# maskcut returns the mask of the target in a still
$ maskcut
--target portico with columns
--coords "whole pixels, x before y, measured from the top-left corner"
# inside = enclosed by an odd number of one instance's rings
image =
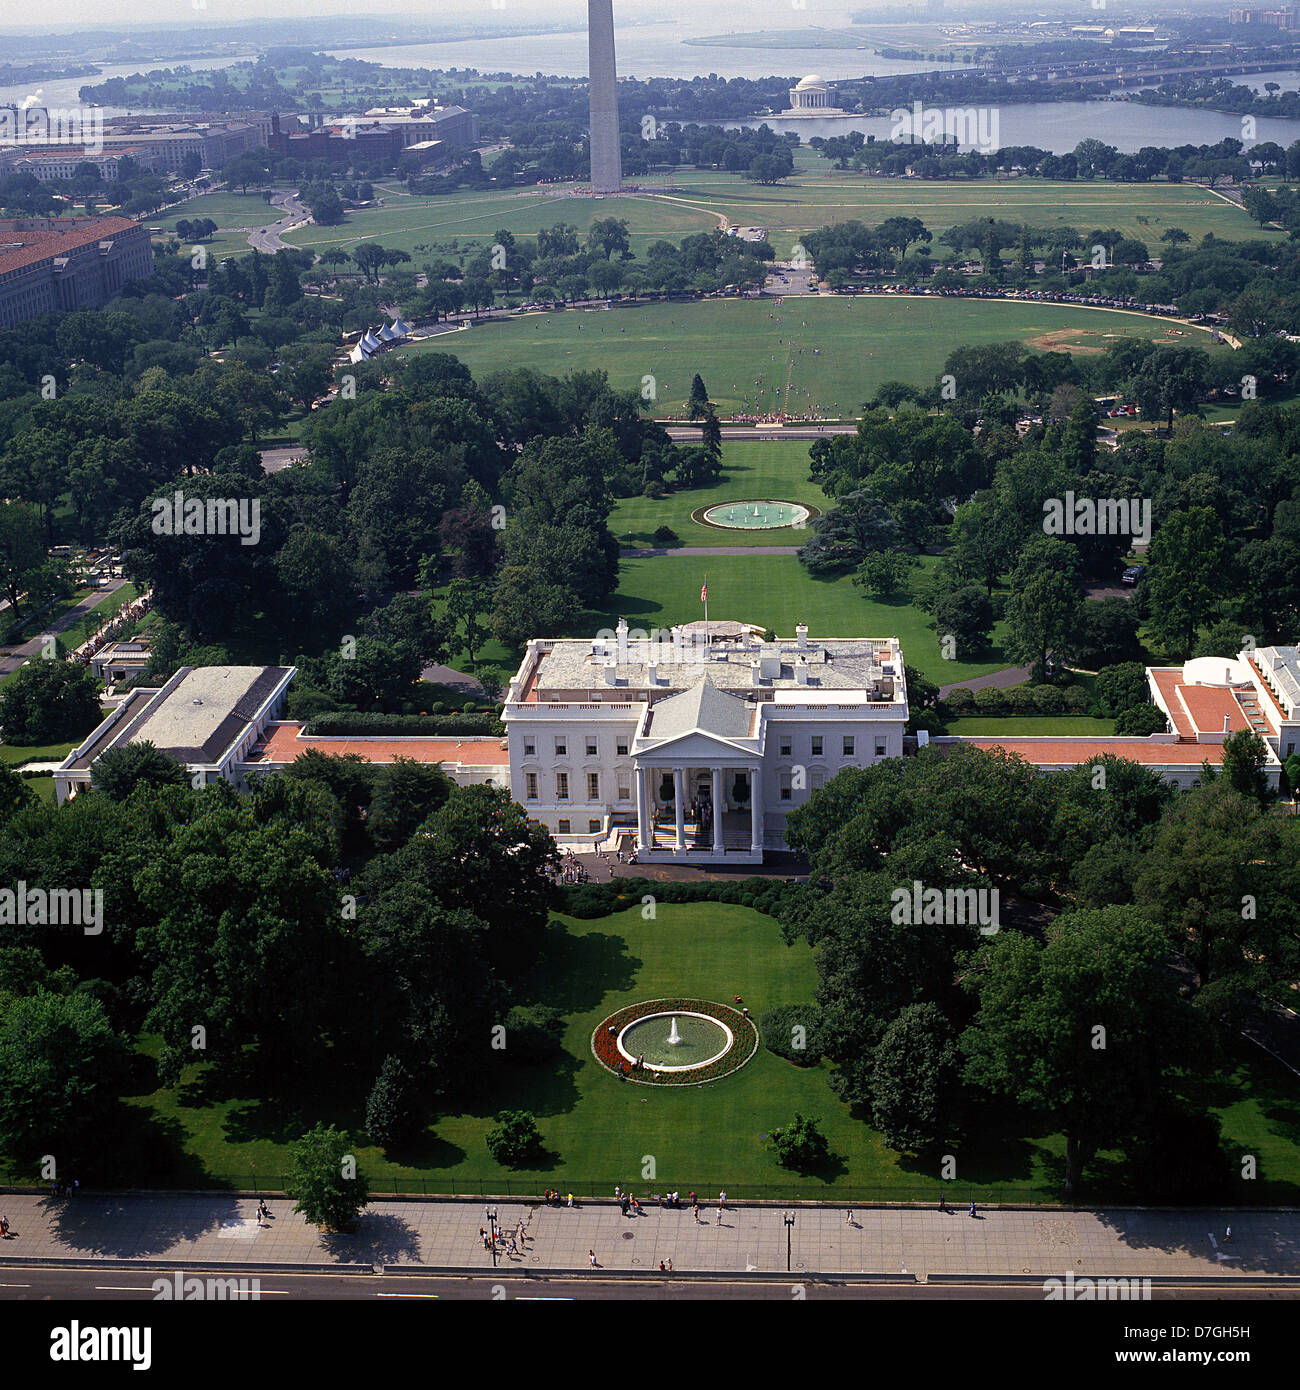
[[[896,638],[811,638],[802,624],[791,639],[771,638],[744,622],[694,624],[647,636],[631,632],[621,620],[616,630],[591,640],[535,639],[529,646],[504,705],[514,798],[565,847],[635,850],[639,862],[760,864],[766,853],[785,849],[786,817],[841,769],[901,756],[908,709],[901,652]]]

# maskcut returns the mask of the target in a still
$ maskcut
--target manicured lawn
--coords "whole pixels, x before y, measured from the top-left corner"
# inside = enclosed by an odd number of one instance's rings
[[[561,1058],[548,1063],[512,1063],[500,1053],[498,1075],[485,1081],[482,1103],[439,1117],[408,1152],[385,1154],[363,1144],[355,1150],[374,1191],[535,1192],[549,1184],[582,1196],[610,1193],[616,1182],[643,1193],[670,1188],[708,1192],[724,1187],[736,1198],[772,1196],[933,1200],[933,1163],[897,1155],[829,1089],[830,1065],[799,1069],[761,1048],[746,1068],[724,1080],[701,1087],[653,1088],[621,1082],[596,1063],[589,1050],[591,1032],[605,1016],[635,1001],[681,995],[729,1001],[738,993],[756,1020],[774,1006],[810,1000],[816,980],[812,951],[802,942],[787,948],[774,921],[744,907],[718,904],[660,905],[649,922],[638,905],[599,920],[554,919],[544,959],[532,976],[533,1002],[549,1003],[568,1017]],[[150,1183],[279,1187],[291,1141],[321,1117],[358,1129],[365,1089],[341,1081],[348,1064],[340,1058],[340,1069],[315,1083],[315,1090],[270,1102],[208,1091],[202,1066],[188,1068],[179,1092],[141,1090],[131,1101],[145,1122]],[[1223,1116],[1226,1149],[1259,1154],[1262,1180],[1245,1197],[1295,1197],[1299,1131],[1294,1118],[1294,1079],[1263,1054],[1243,1046],[1201,1087],[1200,1102]],[[972,1137],[957,1148],[961,1199],[1054,1201],[1063,1141],[1024,1116],[986,1111],[970,1127]],[[835,1160],[825,1174],[802,1176],[780,1169],[764,1146],[765,1135],[797,1110],[818,1119]],[[549,1157],[534,1170],[506,1171],[489,1156],[484,1139],[500,1108],[524,1108],[536,1114]],[[141,1044],[141,1076],[157,1040]]]
[[[48,775],[35,778],[25,779],[26,785],[38,796],[41,801],[51,805],[56,804],[56,790],[53,775]]]
[[[42,762],[64,759],[81,740],[43,745],[23,745],[0,743],[0,762],[13,766],[20,766],[29,762]]]
[[[693,512],[725,502],[748,499],[793,501],[823,511],[831,504],[818,485],[809,480],[809,445],[806,441],[728,442],[724,445],[724,479],[713,487],[686,490],[658,499],[638,497],[619,500],[608,525],[623,547],[646,547],[656,545],[652,535],[659,525],[668,525],[686,546],[778,546],[803,545],[810,537],[809,531],[786,528],[764,531],[725,530],[691,520]]]
[[[809,230],[855,218],[872,225],[894,215],[919,217],[935,237],[956,223],[989,216],[1038,227],[1072,226],[1083,234],[1096,227],[1115,227],[1125,235],[1157,245],[1163,230],[1178,225],[1196,241],[1209,232],[1226,239],[1276,239],[1281,233],[1259,230],[1243,211],[1193,185],[978,180],[956,183],[872,177],[859,172],[837,171],[810,149],[796,151],[796,175],[782,184],[765,188],[726,172],[688,169],[650,174],[643,182],[666,192],[595,199],[572,196],[575,185],[426,197],[387,196],[384,208],[351,212],[343,226],[302,228],[285,239],[318,250],[374,239],[419,258],[428,255],[414,248],[455,237],[479,245],[490,242],[499,228],[524,237],[562,221],[575,226],[583,236],[595,220],[611,217],[627,220],[634,251],[642,257],[652,242],[715,229],[724,217],[734,225],[765,227],[780,257],[789,257],[794,240]],[[190,201],[180,216],[209,215],[223,226],[243,215],[236,195],[217,194]],[[210,199],[214,211],[204,213],[201,204]]]
[[[468,331],[428,339],[398,352],[447,352],[464,361],[477,378],[496,370],[525,367],[555,375],[574,370],[605,369],[616,388],[643,391],[651,377],[656,417],[683,416],[693,374],[700,373],[724,421],[731,413],[812,412],[823,417],[854,417],[885,380],[901,380],[920,387],[932,385],[955,346],[1010,341],[1053,347],[1062,332],[1077,346],[1099,352],[1112,341],[1130,336],[1164,341],[1169,322],[1139,314],[1024,302],[901,296],[815,297],[751,300],[733,299],[567,311],[482,322]],[[1208,335],[1185,329],[1184,339],[1215,352]]]
[[[967,716],[950,720],[946,730],[951,735],[1007,737],[1061,737],[1082,736],[1105,737],[1114,734],[1114,720],[1092,718],[1085,716],[1057,716],[991,717]]]
[[[615,626],[620,615],[635,629],[665,628],[703,618],[700,591],[704,578],[708,578],[710,618],[756,623],[788,639],[801,621],[808,624],[811,636],[898,636],[906,660],[937,683],[949,683],[998,670],[1010,664],[998,651],[999,629],[994,630],[994,650],[986,662],[944,661],[929,617],[904,595],[888,604],[866,597],[847,574],[835,579],[813,579],[794,556],[770,555],[756,549],[751,555],[720,557],[669,556],[620,561],[620,585],[606,612],[587,615],[580,636]],[[935,557],[922,557],[915,575],[939,562]]]

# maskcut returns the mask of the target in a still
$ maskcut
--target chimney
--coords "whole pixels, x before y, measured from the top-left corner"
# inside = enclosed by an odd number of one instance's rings
[[[603,676],[605,684],[611,686],[617,685],[617,675],[618,667],[616,661],[611,657],[607,656],[603,663]]]
[[[807,686],[808,682],[808,665],[805,657],[800,657],[796,660],[794,672],[796,683],[801,686]]]
[[[617,657],[619,664],[627,664],[628,658],[628,627],[625,618],[620,617],[619,621],[616,627]]]
[[[1223,733],[1226,735],[1230,734],[1231,730],[1231,719],[1230,715],[1225,714],[1223,722]]]
[[[673,659],[676,663],[681,664],[683,660],[683,642],[684,636],[682,628],[679,624],[672,629],[673,647]]]
[[[1233,677],[1231,668],[1225,668],[1225,684],[1233,684]]]
[[[648,684],[652,687],[658,685],[658,665],[657,661],[651,661],[647,668],[647,678]]]
[[[808,628],[806,624],[801,624],[796,625],[796,634],[798,650],[803,651],[807,649]]]
[[[762,663],[758,658],[751,661],[752,686],[756,687],[760,687],[762,683],[762,672],[761,674]]]

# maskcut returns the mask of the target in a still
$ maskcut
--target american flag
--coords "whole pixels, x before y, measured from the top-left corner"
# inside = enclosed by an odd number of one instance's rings
[[[700,597],[701,602],[706,604],[708,597],[707,580],[702,586]]]

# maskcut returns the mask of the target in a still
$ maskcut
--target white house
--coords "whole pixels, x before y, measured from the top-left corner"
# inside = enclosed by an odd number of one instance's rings
[[[908,707],[902,655],[897,638],[809,638],[805,625],[790,639],[763,640],[741,623],[697,623],[663,632],[634,634],[621,619],[616,630],[589,641],[533,639],[510,686],[502,716],[507,726],[512,796],[564,846],[616,843],[636,848],[640,862],[761,863],[765,850],[783,849],[786,815],[840,770],[902,756]]]

